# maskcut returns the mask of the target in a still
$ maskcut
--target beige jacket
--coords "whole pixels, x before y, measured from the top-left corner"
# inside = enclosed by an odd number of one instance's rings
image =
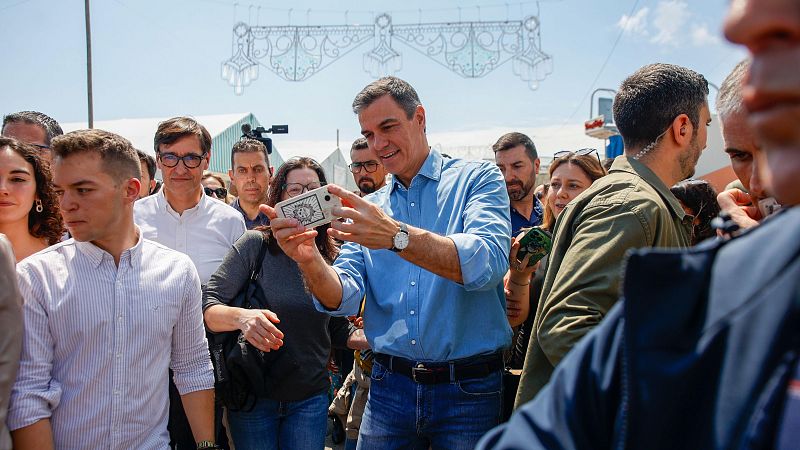
[[[12,449],[11,442],[6,422],[10,393],[17,374],[22,341],[22,302],[19,290],[15,268],[15,258],[10,243],[4,235],[0,233],[0,450]]]

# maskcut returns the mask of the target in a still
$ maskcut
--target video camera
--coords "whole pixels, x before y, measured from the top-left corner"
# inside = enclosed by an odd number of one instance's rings
[[[269,133],[278,134],[288,134],[288,125],[273,125],[268,130],[260,126],[254,129],[250,124],[245,123],[241,126],[242,134],[241,138],[248,138],[256,140],[264,144],[268,154],[271,154],[273,150],[271,138],[265,136],[263,135]]]

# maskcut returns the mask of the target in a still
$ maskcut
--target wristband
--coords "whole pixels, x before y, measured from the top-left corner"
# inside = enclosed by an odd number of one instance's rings
[[[509,277],[509,282],[513,284],[522,287],[527,286],[531,283],[530,282],[523,284],[518,283],[514,281],[510,278]]]

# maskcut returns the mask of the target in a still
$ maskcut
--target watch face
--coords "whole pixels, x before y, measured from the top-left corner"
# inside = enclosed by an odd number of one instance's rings
[[[399,232],[394,236],[393,241],[394,247],[401,250],[406,248],[409,242],[409,238],[407,232]]]

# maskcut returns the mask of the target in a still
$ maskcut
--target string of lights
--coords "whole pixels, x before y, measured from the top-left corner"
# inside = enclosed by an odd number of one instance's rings
[[[232,86],[237,96],[259,76],[259,67],[264,67],[287,81],[303,81],[367,42],[373,42],[371,49],[363,55],[363,69],[375,78],[399,71],[402,67],[402,55],[396,47],[398,43],[415,51],[464,78],[477,78],[485,76],[511,60],[513,72],[534,89],[552,72],[552,57],[541,49],[540,21],[537,14],[521,20],[490,21],[424,22],[405,24],[393,24],[390,13],[382,13],[369,25],[312,25],[308,23],[304,26],[283,25],[275,26],[249,25],[241,21],[234,26],[232,56],[222,63],[222,77]]]

